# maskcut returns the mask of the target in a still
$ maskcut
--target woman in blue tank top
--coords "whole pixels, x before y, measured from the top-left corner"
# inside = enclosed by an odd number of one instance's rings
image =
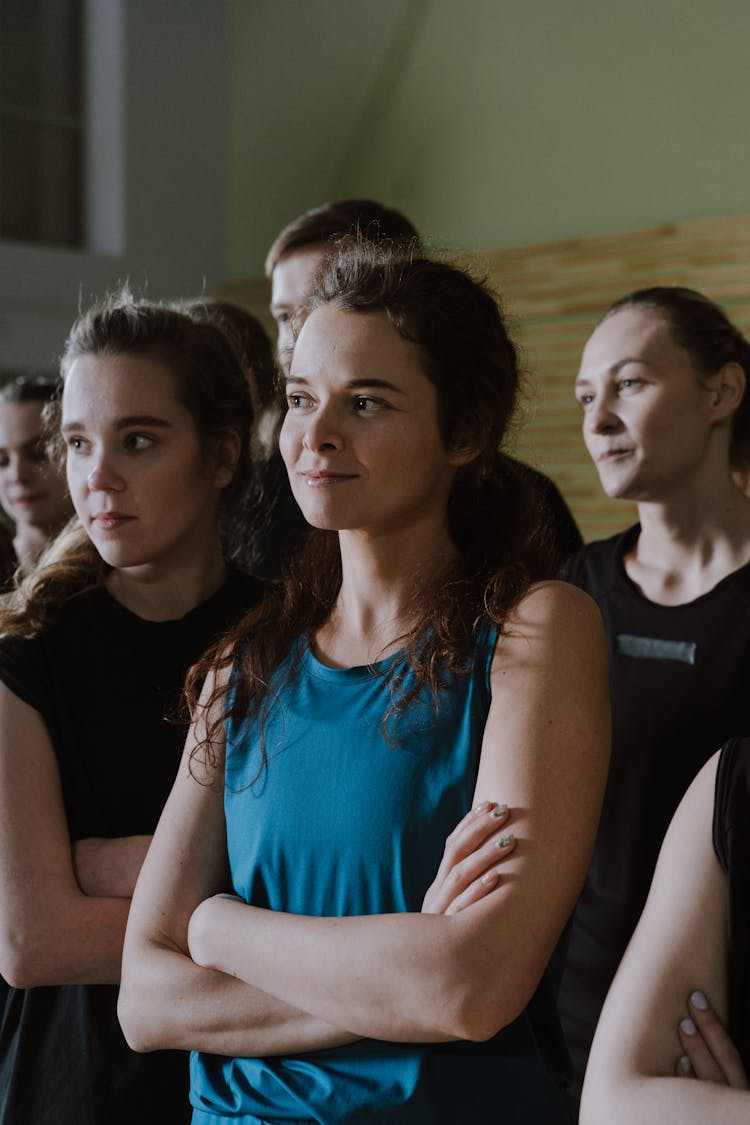
[[[609,723],[602,629],[591,601],[572,587],[536,580],[546,574],[544,539],[523,486],[499,448],[515,407],[519,378],[516,353],[494,298],[483,285],[446,263],[359,241],[340,247],[322,272],[301,324],[286,385],[288,409],[280,441],[293,492],[314,532],[282,582],[197,672],[208,675],[180,772],[137,887],[127,938],[119,1017],[135,1049],[190,1048],[194,1123],[359,1123],[562,1122],[566,1117],[551,957],[580,888],[593,842],[606,771]]]

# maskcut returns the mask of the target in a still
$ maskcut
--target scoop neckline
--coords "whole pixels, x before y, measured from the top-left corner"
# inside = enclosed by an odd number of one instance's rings
[[[663,611],[674,611],[685,610],[698,605],[703,601],[713,596],[724,585],[730,583],[746,571],[750,571],[750,559],[735,570],[727,574],[712,587],[695,598],[685,602],[668,605],[648,598],[628,573],[625,564],[625,554],[633,548],[641,533],[641,523],[637,523],[621,534],[616,559],[617,569],[621,579],[638,598],[650,607]]]

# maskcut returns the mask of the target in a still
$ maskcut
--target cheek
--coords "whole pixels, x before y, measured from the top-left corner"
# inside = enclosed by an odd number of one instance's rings
[[[290,419],[289,413],[287,412],[279,434],[279,451],[288,470],[291,467],[296,457],[296,451],[299,446],[299,439],[294,424]]]
[[[82,499],[86,489],[86,475],[83,469],[83,465],[72,460],[68,459],[65,466],[65,471],[63,477],[63,483],[67,485],[67,489],[73,502],[77,509],[79,504]]]
[[[584,416],[582,420],[581,429],[583,441],[589,455],[593,457],[594,453],[592,447],[592,440],[594,436],[587,422],[586,416]]]

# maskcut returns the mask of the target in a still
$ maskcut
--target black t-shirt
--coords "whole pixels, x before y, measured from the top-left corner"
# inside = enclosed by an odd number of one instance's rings
[[[178,621],[148,622],[127,611],[101,587],[72,599],[62,607],[54,623],[34,638],[0,641],[0,679],[44,718],[57,759],[71,839],[153,833],[173,782],[185,739],[186,723],[179,720],[181,690],[187,670],[214,640],[218,640],[260,597],[260,584],[244,574],[232,571],[222,589]],[[16,990],[0,980],[0,1122],[4,1125],[160,1125],[189,1121],[187,1056],[179,1051],[137,1055],[128,1049],[116,1018],[116,986],[66,986]]]
[[[593,861],[572,922],[567,960],[560,993],[560,1013],[576,1070],[582,1074],[604,998],[645,903],[663,837],[680,800],[701,767],[727,738],[750,727],[750,563],[727,577],[712,590],[690,603],[663,607],[646,599],[627,575],[622,560],[638,538],[638,525],[615,537],[586,546],[569,564],[561,575],[587,591],[599,604],[608,637],[613,736],[612,757]]]
[[[728,959],[729,1035],[740,1053],[746,1071],[750,1074],[750,737],[732,739],[723,747],[717,770],[713,828],[714,849],[720,864],[727,877],[728,891]]]

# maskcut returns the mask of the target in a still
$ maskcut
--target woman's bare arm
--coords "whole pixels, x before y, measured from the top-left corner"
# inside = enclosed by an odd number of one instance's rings
[[[190,766],[191,753],[206,731],[200,717],[189,733],[182,764],[154,836],[134,894],[125,945],[122,981],[118,1011],[126,1037],[133,1049],[145,1051],[164,1048],[195,1049],[226,1055],[254,1056],[297,1052],[336,1046],[358,1037],[232,977],[195,964],[188,954],[187,929],[191,913],[204,898],[228,890],[229,882],[223,802],[223,746],[217,746],[218,765],[205,766],[200,751]],[[213,682],[210,678],[203,693],[208,698]]]
[[[610,990],[596,1033],[585,1080],[580,1125],[633,1125],[699,1125],[718,1120],[724,1125],[745,1125],[750,1118],[750,1092],[712,1082],[679,1077],[678,1061],[686,1049],[679,1025],[689,1014],[689,997],[698,990],[709,997],[719,1018],[726,1023],[727,1007],[726,953],[726,882],[712,847],[712,821],[717,755],[704,767],[682,801],[663,844],[646,907]]]
[[[336,1026],[347,1026],[360,1035],[400,1041],[488,1038],[522,1011],[533,993],[582,885],[593,845],[608,761],[609,717],[604,637],[596,607],[584,593],[558,583],[547,583],[531,591],[518,608],[498,647],[492,670],[492,703],[484,739],[475,799],[503,800],[512,806],[517,847],[504,863],[504,876],[495,891],[453,915],[411,914],[345,918],[300,917],[254,908],[222,895],[205,901],[192,914],[189,933],[190,951],[200,963],[241,979]]]
[[[73,867],[77,883],[84,894],[97,897],[131,898],[152,837],[148,835],[133,835],[124,837],[102,838],[87,837],[74,842],[71,847]]]
[[[76,881],[56,759],[42,716],[0,683],[0,909],[0,973],[13,987],[26,988],[44,985],[114,983],[119,980],[122,945],[129,902],[119,898],[85,896]]]

